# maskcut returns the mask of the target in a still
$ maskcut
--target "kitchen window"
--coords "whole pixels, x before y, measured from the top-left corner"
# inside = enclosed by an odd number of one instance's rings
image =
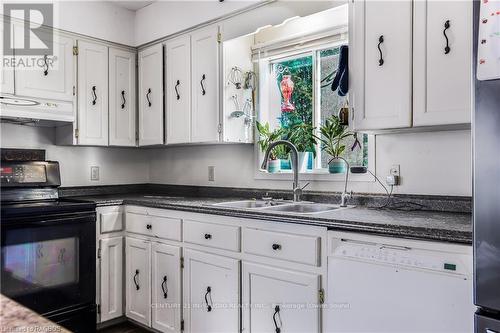
[[[260,107],[259,122],[264,123],[269,123],[272,129],[280,128],[284,130],[284,139],[286,139],[290,129],[299,124],[306,124],[314,129],[314,134],[320,136],[319,128],[328,117],[338,114],[340,108],[347,106],[348,98],[339,95],[337,90],[331,91],[331,84],[336,74],[338,67],[340,48],[347,41],[343,40],[337,43],[302,51],[298,53],[282,55],[276,54],[272,57],[259,59],[260,97]],[[355,137],[347,137],[342,143],[346,147],[340,156],[344,157],[351,166],[366,166],[373,170],[373,158],[369,158],[374,152],[374,137],[366,134],[357,133]],[[307,173],[328,173],[328,162],[332,157],[321,150],[321,146],[318,142],[307,156]],[[289,161],[285,159],[281,161],[281,173],[291,172],[291,166]],[[287,86],[294,86],[291,96],[286,95]],[[259,160],[263,159],[263,154],[259,153]]]

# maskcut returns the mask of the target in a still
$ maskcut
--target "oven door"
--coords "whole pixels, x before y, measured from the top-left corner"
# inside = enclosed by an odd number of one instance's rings
[[[95,212],[86,212],[84,213],[57,214],[45,216],[17,218],[13,219],[3,218],[1,224],[1,293],[42,314],[48,314],[81,304],[95,304]]]

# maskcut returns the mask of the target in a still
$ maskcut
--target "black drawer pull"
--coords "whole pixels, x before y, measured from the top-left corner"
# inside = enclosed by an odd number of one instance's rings
[[[125,97],[125,91],[123,90],[121,91],[122,101],[121,108],[124,109],[125,107],[126,100]]]
[[[44,67],[46,67],[43,73],[44,73],[44,76],[47,76],[48,74],[49,66],[47,60],[48,60],[48,56],[46,55],[44,55]]]
[[[381,46],[382,43],[384,43],[384,39],[383,35],[381,35],[378,40],[379,42],[377,46],[379,53],[380,53],[379,66],[382,66],[384,63],[383,54],[380,46]]]
[[[136,290],[139,290],[140,288],[139,283],[138,285],[138,281],[136,281],[136,276],[137,278],[139,274],[139,270],[137,269],[136,269],[134,277],[133,275],[133,280],[136,287]]]
[[[152,225],[151,224],[147,224],[146,227],[148,229],[152,229]]]
[[[279,244],[273,244],[272,247],[273,250],[281,250],[282,248],[283,247]]]
[[[283,326],[282,325],[282,323],[280,313],[280,308],[278,304],[277,306],[276,304],[275,309],[273,316],[273,320],[275,328],[275,333],[279,333],[281,332],[281,328],[279,326]],[[278,320],[279,321],[279,325],[278,327]]]
[[[203,74],[200,83],[202,91],[202,95],[205,95],[206,94],[205,85],[204,87],[204,82],[206,78],[206,76],[207,75]]]
[[[212,307],[213,303],[211,296],[211,288],[209,285],[206,290],[206,292],[205,296],[204,296],[207,307],[207,312],[211,312],[212,311]],[[208,297],[210,299],[208,301]],[[210,300],[210,303],[209,305],[209,301]]]
[[[204,235],[204,238],[207,240],[212,239],[212,235],[207,233],[207,234]]]
[[[96,91],[96,86],[92,86],[92,94],[93,96],[92,105],[96,105],[97,98]]]
[[[447,20],[444,25],[444,28],[443,33],[446,40],[446,45],[444,49],[446,55],[447,54],[451,51],[451,48],[449,46],[449,40],[446,32],[450,27],[450,20]]]
[[[167,299],[168,295],[168,288],[166,284],[167,282],[167,276],[165,276],[164,275],[163,280],[161,284],[161,287],[163,292],[164,298]]]
[[[152,105],[149,95],[151,94],[151,89],[149,88],[146,94],[146,98],[148,103],[148,106],[151,107]]]
[[[181,99],[180,98],[180,95],[178,91],[178,87],[180,84],[180,80],[178,80],[177,79],[176,84],[174,88],[176,93],[177,100]]]

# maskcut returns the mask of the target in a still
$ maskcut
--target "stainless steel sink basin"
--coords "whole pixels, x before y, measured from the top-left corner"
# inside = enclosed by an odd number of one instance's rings
[[[288,204],[291,202],[281,201],[259,200],[242,200],[240,201],[224,202],[213,204],[215,206],[225,207],[232,208],[238,208],[251,209],[264,208],[269,207],[269,208],[287,204],[288,202]]]
[[[291,213],[304,214],[308,214],[321,213],[336,210],[342,207],[336,205],[316,203],[292,203],[294,204],[280,205],[282,206],[271,207],[265,208],[266,211],[287,212]]]

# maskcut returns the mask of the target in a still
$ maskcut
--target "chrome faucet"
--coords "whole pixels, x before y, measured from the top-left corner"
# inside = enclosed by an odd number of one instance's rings
[[[342,157],[338,156],[333,158],[332,159],[330,162],[337,159],[341,160],[346,164],[347,168],[346,172],[345,179],[344,189],[341,195],[341,200],[340,207],[347,207],[347,201],[351,196],[351,194],[347,193],[348,176],[349,174],[350,166],[346,159]]]
[[[298,155],[298,151],[295,145],[289,141],[285,140],[277,140],[279,141],[272,142],[267,149],[265,153],[265,157],[261,166],[262,169],[267,169],[268,160],[271,152],[277,145],[285,145],[289,147],[291,152],[292,158],[293,180],[293,202],[301,202],[302,189],[299,185],[299,176]]]

